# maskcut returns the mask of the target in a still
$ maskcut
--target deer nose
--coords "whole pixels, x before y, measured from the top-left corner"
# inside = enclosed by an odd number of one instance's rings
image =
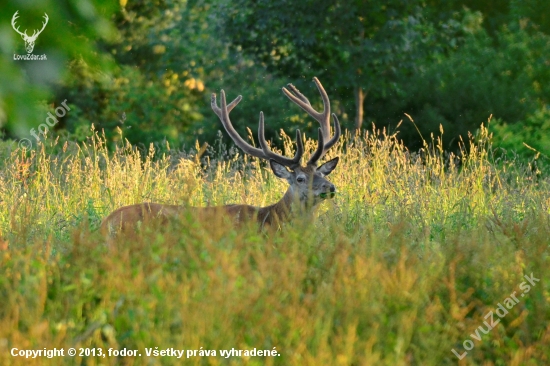
[[[323,189],[327,189],[327,187],[330,192],[335,192],[335,190],[336,190],[334,185],[330,183],[324,183],[322,186]]]

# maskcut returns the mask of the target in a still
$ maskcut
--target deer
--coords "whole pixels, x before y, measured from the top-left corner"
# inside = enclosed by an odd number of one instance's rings
[[[25,47],[28,54],[32,53],[35,45],[36,40],[38,36],[45,28],[49,20],[48,15],[45,13],[43,17],[44,21],[40,30],[34,30],[31,36],[27,35],[27,29],[23,32],[19,31],[19,26],[16,27],[16,21],[19,16],[17,10],[13,16],[11,22],[12,28],[21,36],[25,43]]]
[[[336,157],[317,167],[318,162],[339,140],[342,131],[336,114],[332,114],[334,130],[334,135],[330,137],[330,118],[331,114],[329,97],[318,79],[313,79],[321,96],[323,104],[323,111],[319,112],[314,109],[307,98],[292,84],[282,88],[284,94],[294,103],[319,122],[317,147],[305,165],[300,165],[304,152],[304,145],[300,130],[296,129],[296,150],[293,158],[289,158],[272,151],[265,138],[264,115],[260,112],[258,135],[259,148],[253,146],[244,140],[235,129],[228,115],[242,99],[241,95],[227,105],[224,89],[220,94],[221,103],[219,108],[215,92],[211,96],[211,107],[220,120],[225,130],[234,142],[245,154],[267,161],[276,177],[286,180],[289,186],[283,197],[277,202],[265,207],[260,207],[244,204],[230,204],[222,206],[192,207],[154,203],[141,203],[122,207],[114,211],[104,219],[101,225],[101,232],[106,235],[135,228],[142,222],[159,218],[163,224],[187,211],[205,220],[215,214],[230,218],[236,225],[255,220],[260,228],[273,227],[279,228],[295,216],[311,212],[323,201],[336,195],[336,187],[325,178],[335,169],[340,157]]]

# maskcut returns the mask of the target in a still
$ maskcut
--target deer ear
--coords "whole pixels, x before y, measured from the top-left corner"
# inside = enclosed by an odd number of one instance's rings
[[[272,169],[272,170],[277,177],[288,180],[291,178],[291,174],[284,165],[281,164],[272,159],[270,159],[270,165]]]
[[[321,173],[326,176],[327,175],[329,175],[336,167],[339,161],[339,157],[336,157],[317,168],[317,171]]]

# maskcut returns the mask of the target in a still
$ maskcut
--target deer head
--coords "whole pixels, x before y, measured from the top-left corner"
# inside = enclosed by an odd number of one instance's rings
[[[318,131],[318,144],[317,148],[305,165],[301,165],[301,160],[304,150],[301,132],[296,130],[296,152],[294,158],[288,158],[273,152],[269,147],[265,138],[264,127],[264,116],[260,111],[258,138],[261,149],[254,147],[247,143],[235,130],[229,118],[229,113],[241,100],[243,96],[239,96],[227,106],[225,92],[221,90],[221,109],[217,104],[216,95],[212,94],[211,103],[212,109],[220,119],[225,129],[236,145],[249,155],[269,161],[271,169],[277,177],[284,179],[290,184],[287,194],[297,198],[302,205],[309,208],[314,206],[326,198],[331,198],[335,195],[336,187],[324,177],[330,174],[338,164],[338,156],[317,168],[317,163],[339,139],[341,132],[339,122],[335,114],[332,114],[334,125],[334,136],[330,139],[330,102],[327,94],[318,79],[313,79],[321,95],[323,102],[323,112],[318,112],[314,110],[309,101],[297,88],[290,84],[282,90],[287,97],[320,123],[320,127]]]
[[[25,43],[25,47],[28,54],[32,53],[35,45],[35,42],[39,34],[43,31],[47,24],[49,19],[46,12],[44,16],[45,21],[42,27],[39,31],[34,30],[32,35],[30,36],[27,35],[26,30],[23,32],[19,31],[19,26],[16,27],[16,21],[19,16],[17,10],[11,19],[11,24],[14,30],[19,34],[20,34]]]

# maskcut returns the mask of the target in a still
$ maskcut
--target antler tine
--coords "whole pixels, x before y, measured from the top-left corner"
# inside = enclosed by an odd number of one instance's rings
[[[218,117],[221,118],[221,110],[217,105],[216,95],[217,94],[213,93],[211,99],[211,104],[212,108]],[[232,110],[242,99],[242,95],[240,95],[228,105],[227,106],[228,113],[232,111]],[[221,93],[224,93],[223,89]]]
[[[332,117],[333,117],[334,135],[324,146],[324,151],[323,155],[333,146],[337,143],[341,135],[341,129],[339,121],[336,115],[333,112]]]
[[[310,103],[307,97],[306,97],[292,84],[291,83],[287,84],[287,86],[291,91],[292,92],[289,97],[290,99],[292,95],[294,97],[295,97],[299,99],[304,103],[307,105],[310,105]],[[288,92],[283,86],[283,90],[288,97]]]
[[[281,164],[293,169],[300,165],[300,161],[303,155],[303,143],[301,134],[299,130],[296,131],[296,139],[297,147],[296,152],[294,158],[291,159],[275,153],[272,151],[270,149],[265,138],[265,134],[264,117],[263,112],[260,112],[260,116],[258,133],[258,137],[260,145],[264,153],[268,158],[272,159]]]
[[[317,159],[309,159],[315,162],[319,159],[339,140],[341,133],[339,122],[335,114],[332,114],[334,121],[334,136],[330,139],[330,118],[331,114],[329,97],[319,80],[315,76],[313,79],[321,96],[323,103],[323,112],[319,112],[314,109],[309,101],[294,85],[290,84],[287,85],[288,88],[283,88],[284,93],[292,102],[296,104],[312,117],[319,122],[321,131],[323,138],[326,142],[323,147],[322,151]]]
[[[267,160],[268,158],[262,149],[255,148],[246,142],[238,133],[234,128],[229,118],[229,112],[243,99],[240,95],[228,105],[227,104],[224,90],[221,90],[221,108],[217,106],[216,94],[214,92],[211,96],[211,106],[216,115],[218,116],[228,134],[234,142],[243,152],[252,156]]]
[[[229,118],[229,112],[243,99],[240,95],[227,106],[224,90],[221,90],[221,108],[217,106],[216,94],[214,92],[211,97],[211,107],[222,123],[225,129],[236,145],[246,153],[252,156],[267,160],[272,159],[281,164],[294,169],[299,164],[304,151],[303,146],[303,142],[299,130],[297,130],[297,148],[295,156],[291,159],[275,153],[270,150],[265,139],[265,133],[263,112],[260,113],[260,117],[258,135],[261,149],[256,148],[246,142],[238,133],[234,128]]]
[[[315,76],[313,80],[317,87],[323,102],[323,112],[319,112],[314,109],[309,101],[296,87],[291,84],[287,85],[292,92],[285,88],[283,88],[284,94],[293,102],[302,108],[308,114],[319,122],[325,139],[328,140],[330,132],[330,117],[331,113],[330,108],[330,101],[326,92],[319,80]]]
[[[321,128],[319,128],[318,131],[318,146],[316,150],[312,155],[309,160],[308,159],[307,165],[313,165],[315,166],[317,162],[324,154],[324,139],[323,134]]]

